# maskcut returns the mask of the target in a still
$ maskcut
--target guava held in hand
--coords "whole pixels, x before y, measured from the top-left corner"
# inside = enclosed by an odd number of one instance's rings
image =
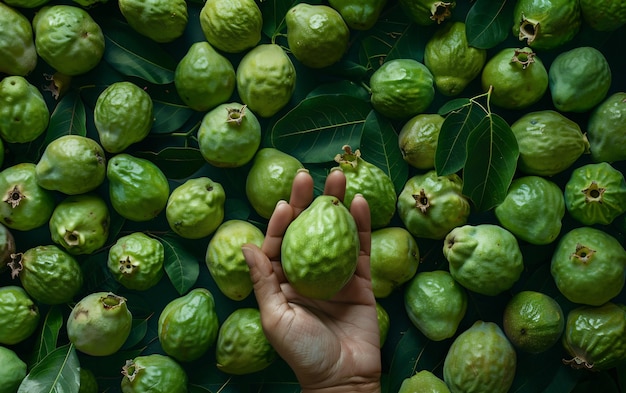
[[[287,36],[289,49],[296,59],[306,66],[312,68],[323,68],[336,63],[342,58],[348,48],[350,35],[350,31],[340,13],[331,7],[324,5],[313,5],[305,3],[299,3],[289,9],[285,17],[287,28]]]
[[[315,198],[309,207],[302,212],[288,227],[285,233],[281,248],[282,265],[286,277],[295,290],[304,296],[316,299],[329,299],[339,292],[352,277],[356,269],[360,248],[357,226],[347,207],[336,196],[322,195]]]

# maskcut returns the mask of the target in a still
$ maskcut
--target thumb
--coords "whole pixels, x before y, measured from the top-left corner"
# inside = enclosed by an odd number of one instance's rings
[[[250,271],[250,277],[253,284],[254,291],[261,314],[270,317],[272,313],[286,305],[287,301],[281,289],[279,280],[268,257],[262,251],[259,247],[253,244],[244,244],[242,247],[243,254]]]

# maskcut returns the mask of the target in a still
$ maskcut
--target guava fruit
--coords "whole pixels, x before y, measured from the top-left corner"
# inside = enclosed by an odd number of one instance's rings
[[[565,213],[565,202],[562,190],[556,183],[544,177],[528,175],[515,178],[511,183],[504,200],[493,210],[501,226],[513,233],[519,239],[533,244],[540,245],[552,243],[560,234]]]
[[[441,341],[452,337],[456,334],[458,327],[466,312],[468,300],[466,291],[452,276],[447,270],[436,270],[417,273],[407,284],[404,290],[404,306],[407,314],[413,325],[429,339],[435,341]]]
[[[552,62],[549,69],[549,87],[553,103],[556,109],[562,112],[585,112],[591,109],[604,100],[611,86],[612,75],[609,63],[603,53],[591,46],[581,46],[559,53]]]
[[[462,179],[456,174],[439,177],[434,169],[422,174],[417,174],[408,179],[398,197],[397,206],[398,215],[404,224],[407,230],[417,238],[442,239],[455,227],[466,224],[470,213],[470,202],[462,193]]]
[[[207,177],[200,177],[187,180],[173,190],[169,197],[166,207],[166,218],[171,229],[181,237],[191,239],[198,239],[211,235],[224,220],[224,205],[226,197],[223,186]]]
[[[398,144],[402,154],[403,159],[411,166],[418,169],[429,170],[434,168],[436,150],[441,127],[445,119],[444,117],[438,114],[427,114],[425,113],[414,116],[405,123],[398,134]]]
[[[0,3],[0,73],[4,73],[11,75],[26,76],[34,69],[37,63],[37,53],[35,47],[32,27],[30,22],[23,13],[3,3]]]
[[[619,303],[608,302],[598,306],[580,306],[572,310],[568,314],[562,341],[564,348],[572,358],[562,360],[566,364],[577,369],[587,369],[597,371],[607,370],[626,360],[626,306]]]
[[[91,356],[107,356],[116,353],[122,346],[130,334],[132,323],[132,315],[127,306],[126,299],[111,292],[93,292],[82,298],[72,309],[67,320],[66,327],[69,340],[73,343],[76,349]]]
[[[453,0],[448,2],[439,0],[400,0],[399,3],[402,8],[407,14],[410,20],[420,26],[428,26],[436,23],[441,24],[452,16],[452,11],[456,5],[456,1]]]
[[[186,294],[170,301],[161,312],[158,321],[158,335],[159,341],[165,353],[177,360],[185,362],[196,360],[207,352],[210,347],[214,345],[217,339],[219,324],[214,297],[208,289],[202,288],[194,288]]]
[[[262,231],[248,221],[232,219],[222,223],[214,233],[207,247],[205,258],[205,262],[211,276],[222,293],[229,298],[237,301],[245,299],[252,291],[253,287],[248,266],[241,251],[241,247],[248,242],[261,247],[265,237]]]
[[[12,345],[17,344],[27,339],[34,333],[38,326],[40,319],[40,314],[39,309],[32,299],[22,287],[13,285],[0,286],[0,344],[7,345]]]
[[[540,110],[524,114],[511,124],[511,129],[516,138],[519,149],[518,169],[527,175],[552,176],[565,171],[585,153],[589,152],[590,144],[577,123],[560,113],[552,110]]]
[[[46,103],[40,91],[26,79],[21,76],[10,76],[3,78],[0,82],[0,136],[5,142],[12,143],[23,143],[32,142],[45,132],[49,122],[50,114]]]
[[[360,248],[357,226],[347,207],[338,198],[328,195],[320,195],[299,215],[291,223],[286,230],[281,247],[282,266],[287,280],[297,292],[304,296],[316,299],[329,299],[339,292],[352,277],[356,269]]]
[[[466,288],[474,292],[490,296],[495,296],[506,290],[510,289],[520,277],[524,269],[523,257],[517,240],[513,234],[501,226],[492,224],[482,224],[472,225],[468,224],[453,229],[444,239],[443,251],[444,257],[448,260],[450,273],[454,279]]]
[[[372,231],[371,237],[370,254],[370,267],[372,286],[375,297],[380,298],[388,297],[391,293],[405,283],[413,278],[419,268],[420,258],[420,254],[418,244],[410,233],[404,227],[392,227],[390,226]]]
[[[506,336],[517,349],[530,353],[537,354],[548,350],[559,341],[564,330],[565,322],[565,316],[561,307],[553,298],[541,292],[527,290],[516,293],[507,303],[503,312],[503,326]]]
[[[197,133],[199,148],[202,155],[207,162],[213,166],[229,168],[240,167],[246,164],[253,158],[261,143],[261,126],[255,114],[244,105],[236,102],[220,104],[204,115]]]
[[[126,288],[140,291],[149,289],[158,283],[164,274],[164,247],[160,240],[149,236],[142,232],[135,232],[121,237],[110,247],[108,255],[107,264],[108,268],[115,280],[122,284]]]
[[[22,286],[33,299],[41,303],[51,305],[69,303],[82,288],[83,282],[83,273],[77,260],[70,254],[55,245],[34,246],[23,253],[12,254],[12,260],[9,264],[13,278],[19,277]]]
[[[386,5],[388,0],[329,0],[330,6],[337,10],[341,15],[348,27],[354,30],[368,30],[372,28],[378,20],[380,14]]]
[[[397,393],[451,393],[445,382],[428,370],[422,370],[409,377],[404,379]]]
[[[318,4],[298,3],[287,11],[285,18],[287,30],[288,47],[295,58],[304,65],[311,68],[324,68],[336,63],[343,57],[349,46],[350,30],[340,13],[330,6]]]
[[[119,0],[118,2],[121,13],[132,28],[139,33],[159,43],[165,43],[173,41],[183,35],[188,22],[188,15],[187,4],[185,0]]]
[[[439,92],[447,96],[455,96],[460,94],[470,82],[479,76],[487,60],[487,50],[470,46],[467,39],[465,22],[455,21],[443,25],[437,29],[431,38],[427,41],[424,51],[424,63],[434,76],[434,83]]]
[[[98,383],[93,371],[82,367],[80,369],[80,387],[78,393],[99,393],[98,387]]]
[[[614,31],[618,29],[626,23],[626,3],[619,0],[580,0],[580,5],[583,21],[585,22],[594,29],[600,31]]]
[[[298,170],[304,168],[301,162],[296,158],[287,153],[271,147],[265,147],[258,150],[253,160],[246,178],[246,186],[245,190],[247,198],[255,211],[263,218],[269,219],[277,203],[281,200],[288,201],[291,194],[293,180]]]
[[[526,108],[538,102],[545,94],[549,87],[549,74],[543,63],[532,49],[525,47],[523,48],[504,48],[488,59],[482,71],[481,82],[483,90],[487,91],[492,88],[490,99],[493,104],[502,108],[517,110]]]
[[[99,95],[94,108],[94,121],[98,134],[100,143],[104,150],[110,153],[120,153],[131,145],[144,139],[149,133],[154,121],[153,102],[149,94],[134,83],[126,81],[113,82]]]
[[[517,356],[514,348],[498,325],[494,323],[478,320],[470,327],[455,338],[449,349],[444,361],[443,370],[443,378],[452,393],[476,393],[480,392],[501,393],[507,393],[512,384],[515,376],[517,365]]]
[[[521,41],[526,40],[525,44],[535,49],[542,50],[548,50],[557,48],[572,40],[579,32],[582,22],[581,8],[578,0],[520,0],[515,3],[513,14],[513,25],[512,29],[513,35]]]
[[[107,203],[97,194],[88,193],[66,197],[57,204],[49,221],[49,227],[52,241],[71,254],[76,255],[90,254],[104,246],[108,238],[110,223],[110,215]]]
[[[623,120],[626,116],[626,92],[617,92],[612,94],[599,104],[590,114],[587,125],[587,135],[591,148],[591,157],[595,162],[599,162],[603,161],[610,162],[626,160],[626,151],[623,147],[626,143],[626,124]]]
[[[260,313],[257,308],[236,308],[224,321],[220,327],[216,345],[216,356],[217,368],[223,372],[235,375],[242,375],[260,371],[266,368],[276,360],[277,355],[275,350],[267,339],[261,325]]]
[[[176,66],[174,77],[176,89],[182,101],[192,109],[201,112],[207,111],[228,101],[235,89],[236,83],[236,75],[234,67],[230,60],[218,52],[206,41],[200,41],[192,44]]]
[[[201,28],[207,41],[214,47],[222,51],[230,53],[240,53],[257,45],[261,39],[261,35],[263,22],[263,17],[259,8],[254,0],[209,0],[204,3],[200,13],[200,20]]]
[[[551,273],[558,289],[566,298],[572,302],[586,305],[599,306],[611,300],[621,292],[624,286],[626,274],[626,251],[616,238],[602,230],[587,226],[572,229],[562,236],[552,256],[551,263]]]
[[[16,250],[16,246],[14,237],[10,230],[4,225],[0,223],[0,274],[7,270],[7,265],[11,260],[11,254],[14,254]]]
[[[106,158],[103,148],[94,140],[88,137],[75,134],[60,136],[48,144],[36,165],[36,178],[38,185],[46,189],[58,191],[68,195],[82,194],[96,189],[104,180],[106,176]]]
[[[56,204],[55,196],[53,192],[39,186],[36,177],[36,165],[32,163],[20,163],[3,169],[0,173],[0,195],[2,199],[0,206],[0,221],[9,228],[24,231],[34,229],[46,224],[51,216]]]
[[[243,103],[247,105],[252,111],[261,117],[267,118],[273,116],[289,102],[295,90],[296,82],[296,70],[290,58],[280,46],[276,44],[270,43],[258,45],[246,53],[237,66],[236,77],[236,84],[238,93]]]
[[[187,393],[188,389],[188,377],[184,368],[172,358],[168,356],[159,354],[146,355],[138,356],[131,360],[127,360],[122,369],[121,392],[126,393]]]
[[[120,153],[110,158],[108,162],[106,175],[108,182],[110,202],[114,210],[124,218],[138,222],[148,221],[158,216],[166,207],[170,192],[169,182],[165,175],[157,165],[148,160],[124,153]]]
[[[51,0],[5,0],[4,2],[8,5],[13,7],[24,8],[35,8],[45,4],[49,2]]]
[[[588,164],[575,168],[565,186],[564,195],[566,208],[572,217],[585,225],[603,224],[607,225],[620,215],[626,212],[626,181],[623,174],[609,163],[603,162]]]
[[[371,228],[376,229],[387,226],[395,213],[397,197],[394,184],[389,175],[377,166],[367,161],[362,157],[359,149],[353,152],[348,145],[343,146],[343,154],[337,154],[335,159],[346,178],[346,186],[343,201],[347,208],[350,206],[356,194],[361,194],[368,202],[370,210],[371,222]]]
[[[79,7],[68,5],[52,5],[41,8],[35,15],[32,22],[35,39],[36,50],[39,56],[53,68],[64,75],[73,76],[83,74],[93,69],[100,62],[104,53],[105,41],[103,33],[100,27],[86,10]]]
[[[390,318],[388,313],[382,304],[376,301],[377,323],[378,321],[380,339],[379,343],[381,348],[382,348],[386,341],[388,334],[390,326]]]
[[[17,392],[22,380],[27,376],[27,364],[12,350],[3,346],[0,346],[0,361],[3,366],[0,370],[0,392],[7,393],[12,393]]]
[[[382,64],[370,77],[371,103],[374,109],[381,114],[392,119],[407,119],[421,113],[425,112],[434,99],[435,91],[433,74],[424,64],[412,59],[391,59]]]

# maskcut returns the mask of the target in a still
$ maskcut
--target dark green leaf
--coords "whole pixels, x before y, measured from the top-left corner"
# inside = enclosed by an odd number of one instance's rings
[[[493,114],[486,116],[470,134],[467,141],[467,158],[463,173],[463,193],[473,201],[479,211],[486,211],[498,205],[505,197],[509,186],[515,173],[519,152],[516,138],[507,122],[498,115]]]
[[[56,349],[58,336],[63,323],[63,317],[58,306],[52,306],[48,311],[46,315],[37,341],[35,344],[32,358],[30,364],[31,367],[38,363],[50,353]]]
[[[514,1],[510,0],[477,0],[470,9],[466,17],[466,32],[469,45],[478,48],[485,49],[489,49],[504,41],[511,33],[513,18],[513,7]]]
[[[157,100],[153,100],[155,121],[150,132],[156,134],[161,134],[174,132],[184,125],[195,112],[193,110],[186,106],[175,103],[166,102]]]
[[[408,177],[409,169],[408,165],[403,158],[398,143],[398,135],[389,120],[372,110],[366,120],[364,131],[360,146],[361,153],[364,160],[382,169],[392,180],[397,194],[401,191]]]
[[[90,356],[80,357],[81,366],[94,371],[98,370],[96,374],[100,377],[109,378],[115,378],[117,387],[119,388],[119,382],[121,379],[121,371],[126,361],[141,355],[146,348],[144,348],[129,350],[120,350],[109,356]]]
[[[198,385],[190,384],[189,385],[189,393],[213,393],[213,391],[209,389]]]
[[[476,105],[468,105],[447,115],[442,125],[439,136],[435,157],[435,168],[439,176],[449,175],[456,172],[463,168],[466,158],[466,147],[467,139],[470,133],[480,122],[486,116],[485,112]]]
[[[190,147],[168,147],[158,152],[152,152],[146,151],[136,152],[135,155],[151,161],[161,169],[168,179],[182,179],[190,176],[207,163],[202,156],[199,149]]]
[[[84,104],[78,92],[74,91],[69,91],[57,104],[50,117],[45,139],[42,148],[46,146],[52,141],[61,136],[71,134],[76,135],[85,136],[87,131],[86,126],[86,113]]]
[[[581,376],[580,371],[575,370],[570,367],[562,366],[557,368],[556,373],[552,375],[552,380],[550,384],[541,392],[543,393],[567,393],[571,392],[574,387]]]
[[[311,98],[315,96],[326,95],[347,95],[367,101],[370,99],[370,94],[364,87],[351,81],[345,80],[320,85],[311,91],[309,93],[305,98]]]
[[[457,111],[471,104],[471,100],[468,98],[457,98],[447,102],[440,107],[437,113],[443,117],[451,112]]]
[[[129,335],[122,348],[122,350],[131,349],[142,341],[146,335],[148,327],[147,321],[151,316],[150,314],[147,318],[133,319],[131,331]]]
[[[626,391],[626,362],[622,362],[621,364],[617,366],[618,383],[620,388],[622,392]]]
[[[401,7],[397,6],[392,8],[390,12],[379,19],[375,26],[370,29],[360,42],[359,61],[362,65],[370,69],[376,70],[386,61],[394,59],[410,58],[419,61],[423,61],[425,44],[432,34],[432,29],[411,23],[407,18]]]
[[[270,131],[270,140],[273,147],[289,153],[304,163],[319,163],[332,161],[337,153],[345,145],[355,146],[359,145],[366,119],[371,109],[370,104],[358,98],[346,95],[320,95],[303,100],[294,108],[276,122]]]
[[[105,38],[105,45],[104,60],[123,75],[137,77],[156,84],[164,84],[173,82],[175,69],[177,64],[176,60],[166,52],[155,42],[146,37],[139,35],[127,24],[112,18],[102,25]]]
[[[90,255],[82,262],[81,267],[83,273],[85,289],[90,292],[99,291],[107,291],[116,292],[120,286],[110,273],[107,266],[108,252],[99,252]]]
[[[78,393],[80,384],[80,367],[78,358],[73,344],[69,344],[58,348],[50,353],[31,369],[29,373],[22,382],[17,393]]]
[[[163,243],[165,256],[164,267],[167,274],[175,289],[182,295],[190,289],[195,283],[199,275],[199,263],[195,257],[172,236],[156,237]]]

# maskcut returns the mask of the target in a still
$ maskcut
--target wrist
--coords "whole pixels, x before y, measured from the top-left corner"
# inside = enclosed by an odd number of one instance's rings
[[[354,383],[354,384],[335,386],[315,388],[302,388],[301,393],[366,393],[381,393],[381,388],[379,380],[374,382]]]

